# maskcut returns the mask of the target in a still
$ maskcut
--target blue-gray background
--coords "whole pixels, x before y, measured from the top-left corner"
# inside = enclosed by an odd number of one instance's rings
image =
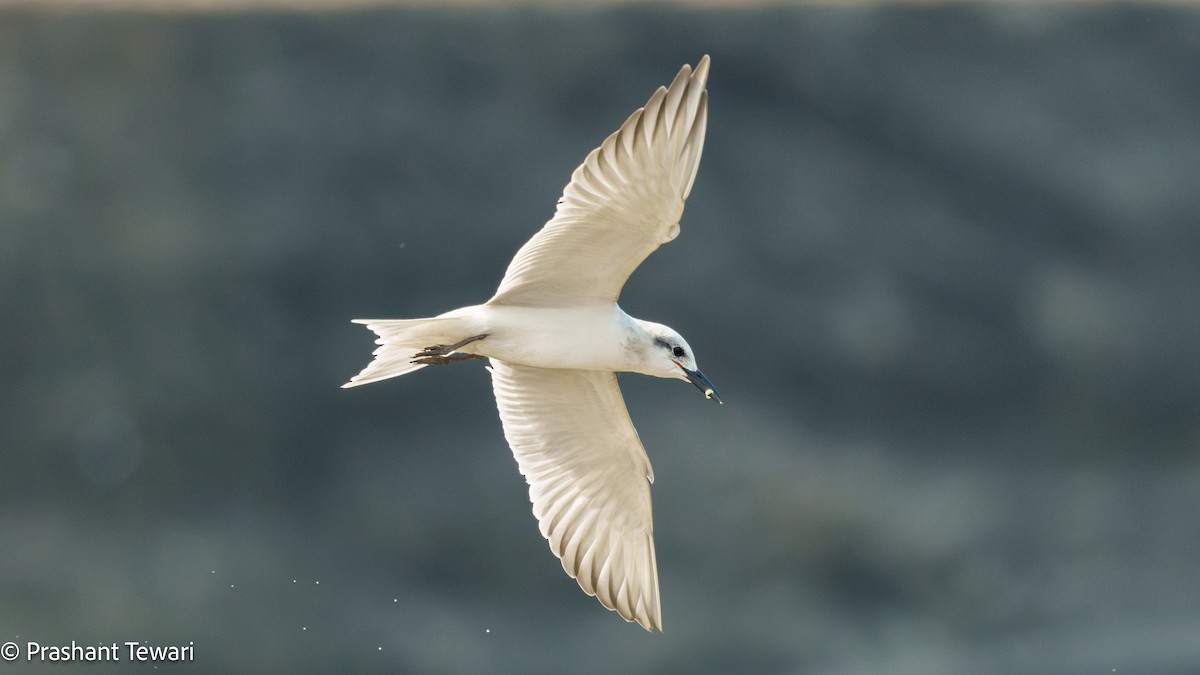
[[[1200,12],[1187,8],[981,6],[688,12],[679,8],[164,15],[0,14],[0,641],[195,643],[196,662],[168,672],[1093,673],[1197,673],[1200,657]],[[337,387],[368,362],[373,340],[351,317],[419,317],[487,299],[516,248],[545,221],[575,164],[680,66],[713,55],[709,141],[678,240],[653,256],[625,287],[625,310],[679,328],[728,402],[719,409],[683,383],[624,376],[621,383],[659,478],[653,490],[666,633],[652,636],[601,608],[564,575],[537,532],[522,481],[504,443],[482,364],[437,368],[354,391]],[[51,664],[1,665],[4,672],[49,672]]]

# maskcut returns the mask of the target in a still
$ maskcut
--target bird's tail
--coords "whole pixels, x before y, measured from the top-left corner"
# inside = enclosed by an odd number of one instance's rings
[[[373,352],[374,360],[342,387],[348,388],[402,375],[423,368],[424,364],[411,363],[415,354],[427,347],[439,344],[449,344],[461,339],[462,319],[458,317],[436,317],[420,319],[392,320],[355,319],[353,323],[364,324],[378,336],[376,344],[381,345]]]

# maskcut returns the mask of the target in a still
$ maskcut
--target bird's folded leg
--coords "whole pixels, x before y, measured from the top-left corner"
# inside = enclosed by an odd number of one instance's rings
[[[450,345],[434,345],[426,348],[414,355],[411,363],[430,365],[443,365],[454,362],[475,359],[481,359],[486,357],[470,354],[453,354],[454,351],[468,344],[486,338],[489,334],[482,334],[466,338]]]
[[[414,358],[410,363],[426,365],[445,365],[451,363],[476,359],[485,359],[486,357],[473,354],[450,354],[452,355],[440,356],[436,355]]]

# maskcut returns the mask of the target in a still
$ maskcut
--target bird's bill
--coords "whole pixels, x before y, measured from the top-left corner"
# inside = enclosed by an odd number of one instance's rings
[[[690,370],[675,362],[686,375],[686,379],[703,392],[708,399],[716,400],[719,404],[723,404],[723,402],[712,384],[704,374],[698,370]]]

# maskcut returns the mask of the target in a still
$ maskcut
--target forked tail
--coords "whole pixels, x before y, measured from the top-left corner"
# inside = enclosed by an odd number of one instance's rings
[[[379,320],[355,319],[353,323],[364,324],[378,336],[376,344],[381,345],[373,352],[374,360],[342,387],[348,388],[398,376],[420,369],[427,364],[412,363],[415,354],[432,345],[453,343],[462,337],[462,319],[458,317],[436,317],[432,318],[399,320]]]

